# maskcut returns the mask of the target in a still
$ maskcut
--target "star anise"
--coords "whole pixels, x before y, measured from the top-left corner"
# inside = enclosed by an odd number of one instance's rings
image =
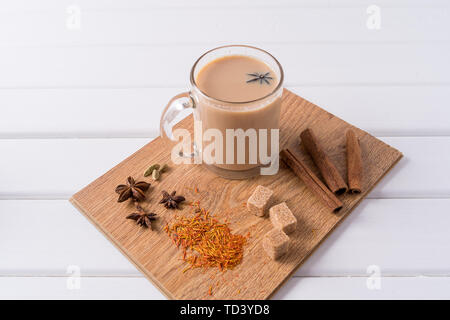
[[[136,201],[141,201],[145,200],[145,193],[151,185],[147,182],[141,181],[135,181],[130,175],[127,179],[127,185],[121,184],[116,187],[115,192],[119,194],[118,202],[124,202],[130,198]]]
[[[186,200],[185,199],[183,196],[176,196],[176,191],[174,191],[170,194],[166,191],[162,191],[163,198],[162,199],[160,202],[162,204],[168,209],[178,209],[179,207],[179,203],[180,203]]]
[[[152,221],[156,220],[156,214],[154,213],[146,213],[144,209],[138,205],[137,206],[137,210],[140,212],[133,213],[127,216],[126,219],[130,219],[136,221],[136,223],[142,227],[152,229]]]
[[[252,77],[252,78],[246,81],[248,83],[255,82],[259,81],[260,84],[263,84],[263,81],[268,84],[270,84],[269,80],[273,80],[273,78],[269,76],[270,74],[270,72],[265,73],[265,74],[255,72],[257,73],[251,73],[246,75],[248,75]]]

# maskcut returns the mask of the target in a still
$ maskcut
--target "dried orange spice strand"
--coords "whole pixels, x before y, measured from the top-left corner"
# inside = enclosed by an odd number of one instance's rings
[[[176,217],[174,222],[165,229],[165,230],[175,244],[183,250],[183,260],[190,265],[182,271],[184,272],[194,268],[207,268],[216,267],[223,271],[232,269],[242,262],[244,246],[247,242],[248,236],[232,234],[229,223],[222,223],[216,219],[211,217],[209,211],[201,209],[199,213],[190,218],[184,217]]]

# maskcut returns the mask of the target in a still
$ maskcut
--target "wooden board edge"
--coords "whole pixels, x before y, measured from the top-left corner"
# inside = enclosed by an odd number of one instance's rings
[[[322,244],[335,230],[359,205],[367,196],[373,189],[396,165],[403,157],[403,153],[389,145],[389,147],[393,148],[398,154],[397,158],[386,172],[383,173],[383,174],[359,200],[354,205],[349,212],[346,213],[331,229],[319,242],[304,258],[286,277],[273,291],[264,298],[266,300],[271,299],[286,282],[292,278],[292,277],[298,270],[307,260]]]
[[[118,243],[114,239],[111,235],[106,232],[89,216],[77,202],[77,201],[73,195],[68,201],[81,213],[85,216],[90,223],[110,241],[137,269],[162,293],[168,299],[173,300],[177,299],[167,290],[155,279],[154,279],[152,275],[146,272],[145,268],[136,263],[127,253],[125,249]]]
[[[343,216],[321,240],[305,257],[302,262],[297,265],[274,290],[264,298],[264,300],[271,299],[286,282],[292,278],[292,277],[305,262],[342,222],[360,204],[380,181],[388,174],[403,157],[403,153],[389,145],[387,145],[398,153],[397,159],[393,163],[389,169],[381,176],[365,194],[351,209],[348,213]],[[163,286],[158,283],[158,281],[145,271],[145,269],[133,261],[133,260],[120,245],[115,241],[113,237],[106,233],[90,216],[86,214],[81,206],[77,203],[76,196],[78,194],[74,194],[69,200],[72,205],[87,218],[87,220],[111,242],[134,266],[154,285],[170,300],[175,300],[176,298],[171,295]],[[114,169],[115,168],[110,169],[105,174]]]
[[[153,138],[147,143],[90,183],[72,196],[69,200],[72,205],[78,210],[112,243],[153,285],[169,299],[177,299],[167,290],[149,273],[129,256],[126,251],[112,236],[102,229],[102,227],[84,211],[81,205],[77,201],[77,197],[88,187],[117,169],[120,165],[151,144],[156,142],[162,137],[158,136]],[[333,117],[337,118],[348,126],[353,127],[362,131],[372,138],[382,142],[387,147],[395,151],[396,157],[390,166],[368,190],[364,194],[342,218],[337,221],[328,232],[317,244],[310,252],[306,254],[302,261],[291,271],[285,277],[273,291],[269,293],[263,298],[264,300],[271,299],[276,292],[292,277],[303,264],[329,236],[336,228],[361,202],[386,175],[400,161],[403,156],[401,152],[368,132],[356,127],[337,116],[333,115]],[[329,114],[329,112],[308,100],[301,98],[308,103],[312,104],[317,108]],[[297,96],[297,94],[287,89],[283,89],[290,94]],[[179,123],[186,121],[191,115],[179,121]]]

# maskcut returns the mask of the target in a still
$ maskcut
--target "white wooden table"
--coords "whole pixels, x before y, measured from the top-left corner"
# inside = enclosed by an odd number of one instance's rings
[[[189,69],[196,58],[207,49],[223,44],[244,43],[264,48],[279,58],[286,71],[286,87],[348,121],[366,130],[402,151],[405,157],[274,297],[278,299],[350,298],[450,298],[450,8],[447,0],[341,0],[284,0],[270,1],[230,0],[219,2],[208,0],[173,1],[121,0],[3,0],[0,7],[0,298],[87,299],[104,298],[165,299],[67,200],[73,193],[158,135],[159,114],[169,98],[187,87]],[[378,26],[376,12],[379,8],[381,20]]]

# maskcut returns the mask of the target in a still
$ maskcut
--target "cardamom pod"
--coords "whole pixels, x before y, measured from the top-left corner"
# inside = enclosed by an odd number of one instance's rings
[[[165,172],[168,168],[168,166],[169,165],[165,164],[159,169],[160,173],[161,173]]]
[[[158,180],[160,176],[160,171],[156,169],[155,170],[154,169],[152,173],[152,177],[154,180]]]
[[[159,170],[160,166],[159,164],[154,164],[148,168],[144,173],[144,177],[148,177],[146,176],[152,175],[153,171],[155,170]]]

